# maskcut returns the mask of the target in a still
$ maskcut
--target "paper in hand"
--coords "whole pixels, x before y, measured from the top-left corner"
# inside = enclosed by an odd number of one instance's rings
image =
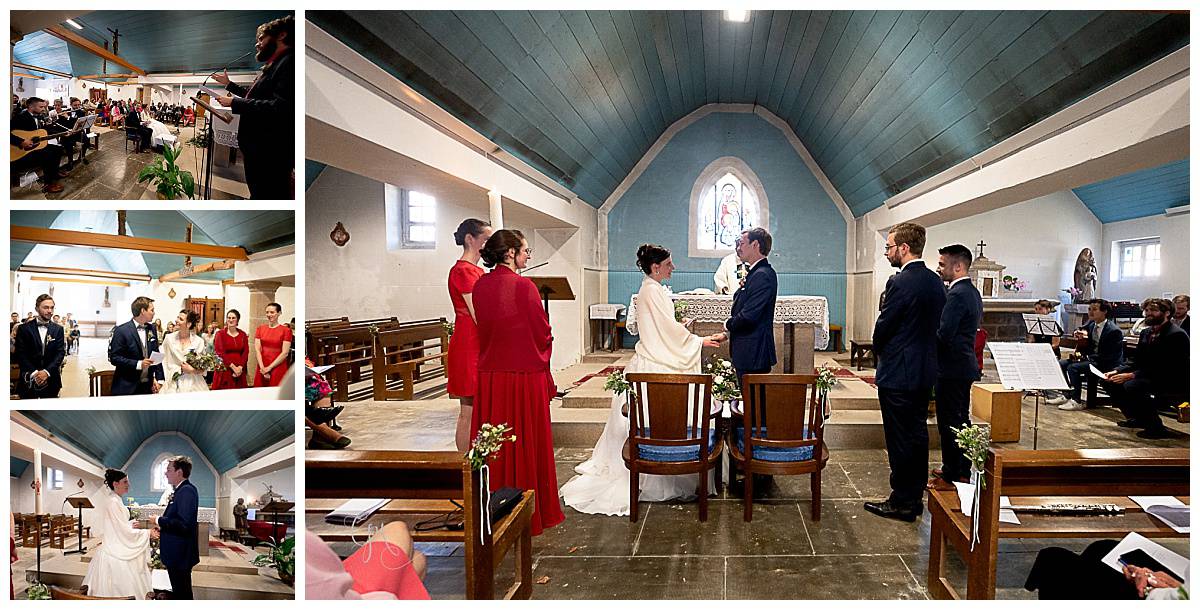
[[[1106,373],[1101,372],[1094,364],[1089,364],[1089,371],[1094,375],[1102,379],[1106,379]]]
[[[157,365],[162,363],[164,359],[164,354],[159,351],[154,351],[149,355],[152,365]]]

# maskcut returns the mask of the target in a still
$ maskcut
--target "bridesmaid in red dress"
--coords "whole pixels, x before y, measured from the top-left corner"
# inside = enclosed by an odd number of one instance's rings
[[[227,369],[215,371],[211,389],[214,390],[247,388],[245,370],[249,354],[249,342],[247,334],[238,328],[240,321],[240,311],[232,309],[226,314],[225,327],[215,332],[214,341],[214,352],[220,357]]]
[[[455,314],[454,333],[451,337],[448,349],[447,391],[450,396],[458,398],[460,403],[460,412],[456,428],[455,441],[459,452],[469,449],[473,399],[477,381],[478,357],[479,350],[472,293],[476,281],[485,273],[478,265],[481,249],[493,232],[488,222],[472,218],[462,221],[454,235],[456,244],[463,246],[463,253],[449,273],[448,287]]]
[[[278,323],[283,308],[277,303],[269,303],[264,310],[268,323],[257,328],[254,343],[258,368],[255,377],[254,387],[280,386],[288,367],[287,358],[293,339],[292,331],[288,326]]]
[[[556,391],[550,370],[552,336],[547,316],[533,282],[517,274],[517,270],[525,268],[532,253],[521,233],[513,230],[497,230],[487,241],[481,253],[486,266],[496,268],[475,283],[474,300],[480,347],[477,387],[471,429],[472,439],[482,424],[509,424],[518,439],[513,443],[506,443],[489,465],[492,490],[504,487],[535,490],[535,509],[531,526],[533,536],[562,522],[564,517],[559,501],[551,433],[549,404]]]

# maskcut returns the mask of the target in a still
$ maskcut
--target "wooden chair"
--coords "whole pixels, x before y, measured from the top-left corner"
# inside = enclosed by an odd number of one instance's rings
[[[811,513],[814,521],[820,521],[821,474],[829,458],[829,451],[823,440],[823,425],[826,399],[818,392],[815,375],[787,374],[755,374],[743,376],[743,423],[731,431],[729,450],[732,461],[742,469],[744,482],[744,521],[752,521],[753,474],[782,475],[810,474],[812,502]]]
[[[87,595],[85,591],[76,592],[54,585],[50,585],[49,588],[52,600],[131,600],[138,599],[134,596],[120,597],[100,597]]]
[[[624,446],[622,456],[630,472],[630,520],[636,523],[638,516],[639,475],[643,473],[665,475],[698,474],[699,520],[707,521],[708,491],[708,471],[715,466],[723,449],[721,440],[712,426],[712,377],[708,375],[687,375],[644,373],[633,373],[625,376],[634,389],[629,410],[629,437]]]
[[[95,371],[89,374],[89,397],[108,396],[112,395],[111,389],[114,375],[114,370],[103,370],[101,371]]]

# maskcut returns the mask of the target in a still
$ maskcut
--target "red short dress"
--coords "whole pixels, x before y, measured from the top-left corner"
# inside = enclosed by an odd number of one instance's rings
[[[262,359],[264,366],[269,365],[283,353],[283,342],[293,342],[292,330],[286,325],[282,324],[272,328],[265,324],[256,329],[255,338],[261,342]],[[288,364],[286,360],[270,371],[269,377],[264,376],[261,369],[256,370],[255,387],[274,387],[280,385],[288,369]]]
[[[215,333],[214,344],[214,351],[226,366],[235,365],[243,369],[241,375],[234,376],[233,371],[228,368],[214,372],[211,390],[247,388],[246,368],[249,352],[249,339],[247,334],[239,330],[237,337],[230,336],[226,328],[222,328]]]
[[[549,367],[552,339],[550,326],[538,292],[532,281],[503,266],[499,267],[478,280],[473,291],[478,327],[480,349],[478,383],[472,415],[471,436],[475,438],[482,423],[509,424],[517,438],[516,442],[506,443],[490,463],[490,481],[492,490],[508,487],[535,491],[535,508],[530,531],[535,535],[562,522],[564,517],[559,498],[550,421],[550,402],[557,392]]]
[[[459,259],[450,271],[448,282],[449,293],[455,313],[454,332],[450,339],[448,350],[447,391],[450,396],[467,398],[475,396],[477,381],[479,346],[476,325],[467,307],[464,295],[472,294],[476,282],[484,273],[483,269],[476,265]]]

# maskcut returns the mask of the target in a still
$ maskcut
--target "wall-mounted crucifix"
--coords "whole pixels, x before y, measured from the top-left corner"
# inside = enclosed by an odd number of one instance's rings
[[[976,255],[976,259],[977,258],[983,257],[984,249],[986,244],[982,238],[977,245],[979,249]]]

